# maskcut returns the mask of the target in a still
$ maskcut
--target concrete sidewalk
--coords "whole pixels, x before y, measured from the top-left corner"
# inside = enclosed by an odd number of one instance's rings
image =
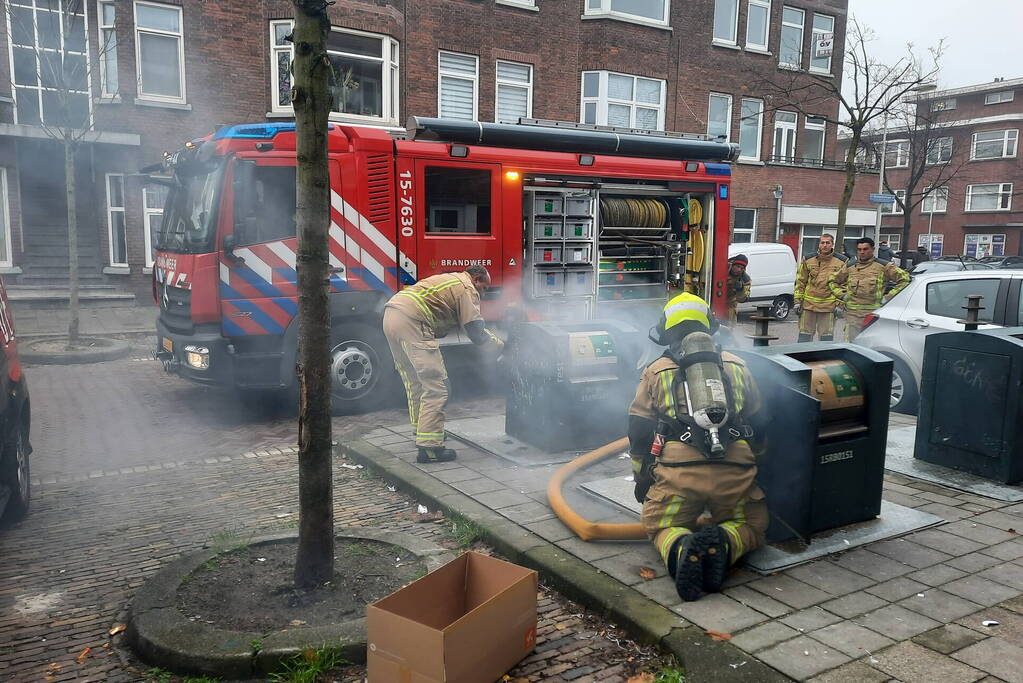
[[[884,485],[885,499],[943,517],[945,525],[831,556],[766,577],[741,569],[732,574],[723,593],[682,604],[653,547],[647,542],[583,542],[557,519],[546,502],[546,484],[557,465],[521,466],[463,445],[456,462],[424,466],[415,463],[415,448],[406,428],[381,428],[345,448],[349,457],[376,469],[418,496],[484,526],[488,540],[511,560],[539,569],[559,590],[609,614],[617,623],[628,625],[637,636],[671,650],[685,663],[689,680],[928,681],[1023,681],[1023,541],[1016,530],[1023,529],[1023,504],[1009,504],[888,473]],[[594,521],[634,521],[570,485],[565,486],[566,499],[580,514]],[[628,461],[612,459],[586,471],[586,479],[630,475]],[[727,643],[709,638],[706,629],[732,634]],[[907,426],[907,418],[893,415],[893,428]],[[643,579],[640,569],[653,569],[656,578]]]
[[[140,305],[116,307],[83,307],[80,311],[79,325],[81,335],[104,336],[147,334],[155,334],[156,324],[159,308],[149,303]],[[25,309],[19,308],[14,313],[16,333],[21,337],[41,336],[67,334],[69,315],[67,309]]]

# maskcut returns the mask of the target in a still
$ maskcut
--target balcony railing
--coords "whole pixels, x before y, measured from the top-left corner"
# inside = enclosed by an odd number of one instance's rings
[[[845,161],[794,156],[770,155],[767,160],[767,164],[773,164],[825,169],[836,170],[845,170]],[[877,173],[879,170],[877,166],[866,164],[857,163],[855,165],[858,172],[867,173]]]

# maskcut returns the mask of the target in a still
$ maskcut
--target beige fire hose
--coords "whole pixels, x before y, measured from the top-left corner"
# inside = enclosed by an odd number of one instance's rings
[[[620,453],[629,446],[629,438],[622,438],[578,457],[557,470],[549,481],[547,489],[548,501],[557,516],[580,538],[585,541],[596,540],[644,540],[648,537],[641,523],[595,523],[584,518],[568,506],[562,494],[562,485],[574,472]]]

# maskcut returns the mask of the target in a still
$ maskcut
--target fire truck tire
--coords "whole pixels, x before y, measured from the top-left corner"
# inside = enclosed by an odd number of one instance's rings
[[[332,381],[332,411],[336,416],[367,412],[380,408],[394,395],[397,385],[397,376],[386,340],[381,332],[365,324],[353,323],[342,323],[332,329],[330,369]]]
[[[29,509],[31,488],[30,482],[29,454],[22,427],[19,421],[4,445],[4,451],[0,465],[0,479],[5,487],[11,492],[2,519],[4,524],[16,522],[23,518]]]

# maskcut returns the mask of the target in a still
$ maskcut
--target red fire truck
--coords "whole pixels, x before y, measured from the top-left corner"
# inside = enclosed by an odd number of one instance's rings
[[[541,121],[497,124],[412,117],[405,140],[371,127],[330,125],[328,141],[331,196],[329,240],[333,399],[336,412],[370,408],[391,388],[395,375],[380,325],[383,306],[396,290],[421,278],[482,263],[490,270],[494,285],[483,302],[484,316],[498,327],[512,315],[534,319],[635,318],[639,329],[648,328],[674,285],[707,297],[717,314],[724,314],[731,161],[738,146],[697,136],[629,131]],[[162,166],[173,175],[150,180],[171,185],[156,243],[153,294],[159,306],[157,353],[168,370],[199,382],[232,385],[241,389],[288,389],[294,386],[297,342],[295,124],[261,123],[226,127],[167,156]],[[468,342],[455,334],[446,343]]]

